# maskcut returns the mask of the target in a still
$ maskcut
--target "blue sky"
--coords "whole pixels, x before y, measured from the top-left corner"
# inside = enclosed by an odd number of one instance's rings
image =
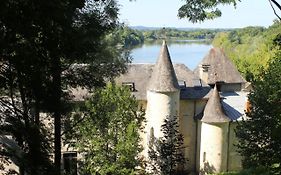
[[[119,0],[120,8],[120,17],[121,21],[131,26],[137,26],[139,25],[153,27],[188,27],[211,28],[239,28],[249,26],[263,26],[267,27],[272,24],[274,19],[276,18],[269,4],[268,0],[240,0],[243,2],[238,2],[236,9],[231,5],[223,6],[219,6],[222,11],[222,17],[218,18],[214,20],[209,20],[203,23],[193,24],[189,22],[185,19],[178,19],[177,15],[177,11],[179,7],[183,4],[183,0],[138,0],[134,1],[124,0]]]

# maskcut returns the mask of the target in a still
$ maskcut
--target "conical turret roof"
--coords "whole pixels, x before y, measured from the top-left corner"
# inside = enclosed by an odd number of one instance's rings
[[[179,87],[176,75],[171,60],[166,41],[163,41],[162,47],[157,61],[152,73],[148,87],[148,90],[152,91],[161,92],[171,92],[178,91]]]
[[[202,122],[209,123],[219,123],[228,122],[231,120],[224,114],[223,110],[222,105],[220,101],[220,96],[218,91],[216,85],[214,86],[213,92],[206,105],[204,111],[203,116],[201,120]]]

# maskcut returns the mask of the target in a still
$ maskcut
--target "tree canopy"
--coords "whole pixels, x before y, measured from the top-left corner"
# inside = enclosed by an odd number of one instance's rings
[[[161,132],[163,132],[163,137],[157,138],[154,135],[154,131],[152,127],[151,130],[149,144],[148,157],[149,155],[147,170],[153,174],[169,175],[184,174],[185,171],[184,166],[187,160],[184,156],[183,135],[179,132],[178,127],[179,127],[178,120],[177,116],[169,116],[164,120],[164,124],[161,127]]]
[[[253,83],[253,91],[250,93],[249,98],[251,106],[251,109],[249,113],[247,113],[247,120],[239,123],[239,124],[236,130],[236,134],[239,140],[238,148],[244,159],[243,162],[244,167],[248,168],[253,167],[265,167],[270,170],[271,174],[280,174],[281,170],[281,160],[279,155],[281,154],[281,139],[280,135],[281,129],[281,92],[280,88],[281,80],[281,76],[280,72],[281,68],[281,56],[280,51],[275,57],[275,59],[271,61],[267,70],[262,73],[258,80]]]
[[[76,132],[72,134],[74,141],[74,145],[83,156],[80,166],[81,172],[85,173],[107,175],[107,174],[126,175],[137,174],[141,165],[141,161],[139,155],[142,150],[140,143],[140,135],[142,132],[142,123],[144,119],[144,114],[140,109],[138,103],[135,98],[131,96],[129,89],[125,87],[119,87],[115,85],[109,84],[103,89],[97,89],[88,101],[86,101],[86,110],[81,112],[84,114],[78,113],[72,122],[83,119],[74,129]]]
[[[180,7],[178,11],[178,16],[181,18],[186,18],[190,21],[194,23],[199,22],[201,22],[207,19],[213,19],[217,17],[221,16],[221,11],[216,7],[220,4],[232,4],[235,6],[238,1],[241,1],[239,0],[209,0],[205,1],[199,0],[185,0],[185,4]]]
[[[33,137],[36,128],[39,135],[45,138],[45,134],[41,128],[41,118],[39,114],[43,111],[54,118],[55,162],[57,172],[54,174],[59,174],[61,158],[61,119],[63,114],[65,114],[65,104],[71,96],[68,92],[69,88],[78,86],[90,89],[97,86],[103,86],[107,80],[126,70],[124,64],[127,60],[122,53],[120,48],[115,47],[119,40],[110,42],[105,38],[106,34],[114,29],[118,24],[117,18],[118,10],[116,2],[111,0],[100,1],[88,0],[75,1],[71,0],[60,1],[56,0],[45,1],[25,0],[16,1],[10,0],[5,0],[0,5],[0,63],[1,67],[0,71],[1,107],[2,116],[1,125],[1,132],[11,136],[17,143],[23,152],[30,156],[32,160],[28,166],[20,165],[20,173],[29,172],[28,168],[35,167],[30,174],[38,174],[40,161],[35,156],[51,154],[43,154],[44,150],[37,152],[41,149],[39,145],[51,145],[48,141],[43,143],[42,139],[34,142]],[[22,161],[27,161],[26,157],[16,157]],[[11,157],[13,155],[5,154],[5,156]]]
[[[238,3],[242,0],[203,0],[205,1],[199,0],[184,0],[185,3],[179,8],[178,13],[178,17],[181,18],[186,18],[190,21],[194,23],[199,22],[201,22],[208,19],[213,19],[221,16],[222,14],[219,8],[217,7],[220,5],[228,5],[232,4],[235,7],[237,3]],[[281,12],[281,7],[279,3],[275,0],[269,0],[269,2],[275,14],[278,18],[280,20],[281,20],[280,15],[279,17],[278,12]],[[276,9],[277,7],[278,11]]]
[[[274,56],[278,51],[278,46],[276,46],[275,41],[278,37],[280,35],[281,25],[279,21],[275,21],[273,25],[267,28],[261,27],[248,27],[240,29],[235,29],[231,31],[223,32],[218,33],[215,37],[212,43],[215,47],[219,47],[223,48],[228,57],[234,62],[238,69],[243,75],[247,81],[252,81],[259,75],[261,70],[268,68],[268,63]]]

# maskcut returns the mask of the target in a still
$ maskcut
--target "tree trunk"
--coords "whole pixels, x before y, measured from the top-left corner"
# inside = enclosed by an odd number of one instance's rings
[[[61,63],[59,58],[58,57],[54,57],[52,60],[53,68],[52,72],[53,82],[53,95],[54,123],[54,133],[55,139],[54,143],[55,149],[55,157],[54,161],[55,165],[55,175],[60,175],[61,161],[61,94]]]

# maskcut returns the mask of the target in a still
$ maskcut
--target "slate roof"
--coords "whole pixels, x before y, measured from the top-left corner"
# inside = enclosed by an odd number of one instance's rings
[[[158,92],[169,92],[178,91],[179,87],[177,79],[172,63],[166,42],[167,41],[163,41],[163,42],[158,59],[151,75],[151,77],[148,86],[147,85],[148,90]]]
[[[229,122],[230,120],[225,114],[223,110],[221,102],[219,93],[217,89],[216,84],[215,86],[211,96],[208,101],[205,107],[201,121],[207,123],[218,123]]]
[[[208,71],[208,79],[206,83],[209,84],[215,84],[216,82],[233,83],[243,83],[247,82],[245,80],[238,71],[231,60],[227,57],[222,49],[218,48],[212,48],[199,64],[195,70],[194,71],[195,75],[199,75],[199,72],[200,66],[204,65],[209,66]]]
[[[223,99],[222,104],[224,110],[227,116],[233,121],[239,121],[243,119],[246,119],[245,110],[245,105],[247,97],[249,93],[250,92],[246,92],[240,91],[238,92],[222,92],[221,95]]]
[[[135,91],[131,93],[139,100],[146,100],[146,92],[148,88],[148,82],[149,82],[155,65],[153,64],[143,64],[137,63],[135,64],[128,64],[128,68],[127,73],[121,75],[115,79],[115,80],[117,84],[121,84],[125,82],[133,82],[135,86]],[[180,86],[181,91],[180,92],[180,98],[183,99],[195,99],[208,98],[210,89],[211,89],[208,85],[203,82],[200,81],[199,77],[198,77],[189,69],[183,64],[174,64],[173,66],[178,80],[184,82],[185,82],[186,87],[184,87]]]

